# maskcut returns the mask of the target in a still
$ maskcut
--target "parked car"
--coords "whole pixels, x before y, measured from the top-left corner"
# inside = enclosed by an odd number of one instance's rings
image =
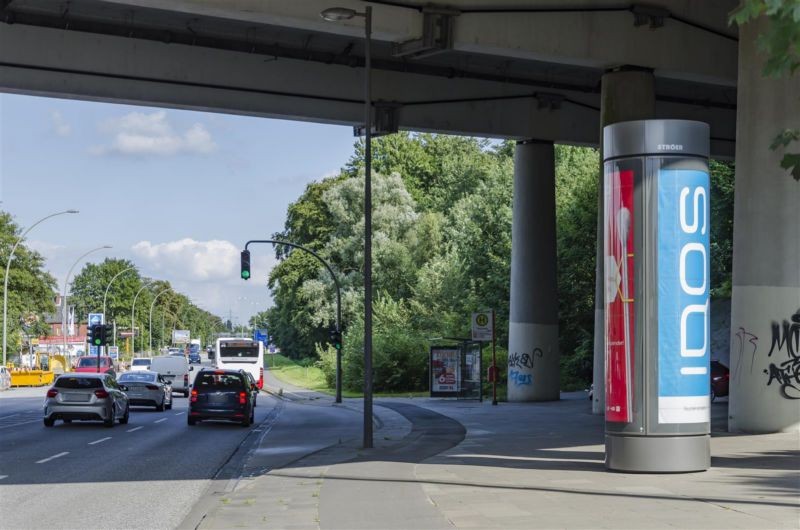
[[[81,373],[98,373],[98,356],[94,355],[84,356],[79,357],[74,368],[74,372]],[[115,377],[114,360],[109,356],[99,356],[99,373],[107,373]]]
[[[11,376],[6,366],[0,366],[0,391],[4,390],[8,390],[11,386]]]
[[[254,421],[255,398],[258,390],[244,370],[233,370],[203,369],[197,375],[192,388],[187,421],[190,426],[195,425],[198,421],[210,419],[215,420],[225,420],[238,422],[244,427],[250,426]]]
[[[729,379],[730,375],[729,368],[717,361],[712,360],[710,364],[711,372],[711,384],[710,397],[712,402],[718,397],[724,397],[729,395]]]
[[[125,392],[128,397],[130,406],[151,406],[155,407],[157,411],[172,410],[172,389],[171,384],[158,373],[151,371],[132,371],[121,374],[117,381],[128,389]]]
[[[165,380],[169,381],[174,392],[181,392],[185,397],[189,397],[189,374],[194,368],[190,366],[187,359],[182,355],[154,357],[150,366],[150,370],[159,373]]]
[[[146,357],[141,357],[137,358],[133,358],[131,362],[130,371],[146,371],[150,369],[151,361],[152,363],[152,358]]]
[[[74,420],[87,421],[102,421],[106,427],[113,427],[115,420],[122,424],[127,424],[129,417],[129,404],[124,385],[119,385],[112,374],[94,373],[72,373],[59,376],[52,387],[48,390],[44,404],[44,425],[51,428],[57,420],[62,420],[67,424]]]

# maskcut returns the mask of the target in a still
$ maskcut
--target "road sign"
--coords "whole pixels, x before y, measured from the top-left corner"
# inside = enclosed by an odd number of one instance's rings
[[[117,346],[108,346],[108,354],[111,358],[116,359],[120,358],[119,357],[119,347]]]
[[[477,312],[472,314],[472,340],[477,341],[490,342],[493,338],[493,317],[492,310]]]
[[[257,342],[261,342],[265,345],[267,345],[269,339],[267,329],[255,329],[253,332],[253,339]]]
[[[190,330],[173,330],[172,335],[172,343],[176,345],[179,344],[185,344],[189,343],[190,337]]]
[[[89,313],[88,318],[88,322],[87,326],[90,330],[92,326],[104,324],[104,313]],[[98,346],[90,345],[89,350],[90,355],[98,356]]]

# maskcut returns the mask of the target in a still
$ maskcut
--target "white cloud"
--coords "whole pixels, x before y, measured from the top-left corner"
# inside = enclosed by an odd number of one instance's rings
[[[196,123],[182,132],[175,130],[167,118],[167,114],[164,110],[151,113],[133,112],[118,118],[107,121],[100,126],[101,131],[113,136],[109,145],[93,146],[90,150],[91,154],[101,155],[111,153],[127,155],[158,155],[163,156],[183,153],[206,154],[213,152],[217,147],[210,134],[203,124]]]
[[[151,268],[166,275],[192,281],[205,281],[224,280],[239,277],[239,249],[229,241],[221,240],[199,241],[189,238],[185,238],[176,241],[154,244],[149,241],[141,241],[132,246],[132,250],[139,259],[146,261]]]
[[[52,111],[51,114],[52,125],[54,131],[58,136],[65,137],[69,136],[71,133],[71,127],[65,120],[62,115],[60,111]]]

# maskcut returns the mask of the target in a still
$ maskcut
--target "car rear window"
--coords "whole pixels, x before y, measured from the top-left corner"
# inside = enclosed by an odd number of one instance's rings
[[[74,389],[83,389],[102,388],[102,383],[100,378],[85,378],[70,376],[61,376],[56,381],[54,386],[59,388]]]
[[[97,366],[97,357],[84,357],[79,359],[78,367],[90,367]],[[110,359],[100,357],[100,366],[109,366]]]
[[[152,363],[150,359],[135,359],[131,362],[133,366],[148,366]]]
[[[237,374],[208,372],[204,372],[197,375],[194,386],[199,389],[229,389],[233,390],[238,389],[244,389],[245,387],[242,377]]]
[[[119,382],[153,382],[156,378],[156,374],[143,374],[129,373],[121,375],[118,379]]]

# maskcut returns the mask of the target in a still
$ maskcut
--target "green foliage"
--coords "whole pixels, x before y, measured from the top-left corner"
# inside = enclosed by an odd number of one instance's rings
[[[28,248],[23,242],[17,246],[9,269],[8,286],[7,343],[8,351],[17,351],[22,343],[22,335],[37,336],[47,334],[49,328],[45,325],[45,315],[54,311],[54,294],[56,290],[56,280],[44,270],[44,259],[39,253]],[[0,212],[0,282],[5,282],[5,272],[12,247],[19,241],[21,231],[8,212]]]
[[[732,283],[733,219],[735,168],[733,162],[722,162],[711,160],[710,165],[710,213],[711,221],[710,244],[710,268],[711,276],[710,293],[713,298],[730,298],[732,289]]]
[[[776,78],[793,76],[800,67],[800,0],[742,0],[738,8],[730,15],[729,23],[735,23],[740,27],[763,16],[767,17],[768,23],[758,38],[757,45],[766,58],[763,69],[763,75]],[[774,150],[787,147],[800,139],[800,129],[787,129],[775,137],[770,148]],[[788,170],[795,180],[800,182],[800,153],[785,153],[780,163],[781,168]]]

